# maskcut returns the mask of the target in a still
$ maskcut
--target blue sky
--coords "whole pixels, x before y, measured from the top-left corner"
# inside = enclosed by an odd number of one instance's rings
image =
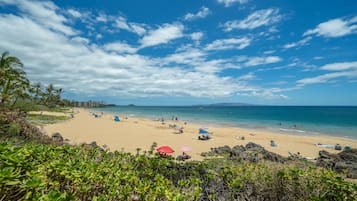
[[[171,0],[140,1],[136,0],[37,1],[23,0],[0,0],[0,52],[8,51],[22,60],[25,65],[25,70],[32,82],[51,83],[64,89],[66,98],[81,100],[104,100],[111,103],[149,105],[184,105],[223,102],[241,102],[257,104],[282,105],[357,105],[357,0],[337,1],[265,1],[243,0],[197,0],[193,1]]]

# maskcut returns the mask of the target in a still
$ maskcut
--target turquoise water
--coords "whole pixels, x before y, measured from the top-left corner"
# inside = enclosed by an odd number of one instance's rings
[[[248,106],[226,107],[168,107],[146,106],[137,106],[133,107],[127,106],[115,106],[117,107],[101,108],[96,110],[98,110],[113,114],[152,118],[163,118],[169,121],[173,117],[177,117],[182,121],[194,122],[208,127],[213,125],[232,126],[263,130],[267,130],[284,134],[311,135],[318,135],[323,134],[347,137],[357,139],[357,107],[307,106]]]

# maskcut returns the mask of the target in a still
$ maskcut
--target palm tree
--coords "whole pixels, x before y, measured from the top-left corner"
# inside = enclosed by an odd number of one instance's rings
[[[42,91],[40,82],[35,83],[32,87],[31,90],[31,91],[34,96],[35,103],[36,102],[38,102],[40,95],[41,97],[43,93]]]
[[[9,52],[4,52],[1,57],[0,60],[0,97],[1,101],[0,102],[0,106],[5,108],[5,105],[14,98],[16,98],[16,94],[18,94],[19,90],[19,89],[24,93],[29,87],[29,81],[26,77],[26,72],[22,69],[23,65],[21,61],[17,58],[13,56],[9,56]]]
[[[54,100],[54,95],[55,97],[54,93],[55,89],[52,83],[50,84],[49,84],[45,90],[44,97],[45,100],[44,101],[46,105],[51,107],[55,104],[53,102]]]
[[[12,109],[13,109],[19,99],[26,100],[26,99],[31,100],[31,97],[27,90],[29,86],[23,85],[18,85],[15,89],[13,95],[13,101],[10,107]]]
[[[55,100],[56,104],[60,104],[61,100],[61,94],[63,93],[63,89],[61,88],[57,88],[59,89],[55,89]]]

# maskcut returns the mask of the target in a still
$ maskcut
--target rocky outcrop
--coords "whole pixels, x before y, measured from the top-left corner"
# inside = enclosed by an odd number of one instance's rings
[[[55,133],[53,133],[51,137],[54,142],[63,143],[64,140],[61,134],[57,132]]]
[[[317,165],[323,167],[339,172],[347,172],[347,177],[355,179],[357,179],[357,149],[353,149],[349,150],[346,150],[341,152],[337,154],[333,154],[326,151],[321,151],[319,152],[319,156],[317,159]]]
[[[260,145],[250,142],[245,146],[239,145],[238,145],[231,148],[228,146],[219,147],[215,148],[211,148],[211,152],[200,154],[204,156],[225,155],[229,157],[229,159],[234,160],[239,160],[251,162],[258,162],[264,160],[266,160],[276,162],[283,163],[287,160],[285,158],[279,155],[272,152],[267,151],[265,148]]]

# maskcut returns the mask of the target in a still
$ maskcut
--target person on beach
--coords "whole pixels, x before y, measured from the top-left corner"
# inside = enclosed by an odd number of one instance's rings
[[[191,157],[191,156],[187,154],[184,152],[183,151],[182,155],[185,160],[188,159],[192,158]]]
[[[178,155],[176,158],[176,160],[180,161],[184,161],[191,158],[191,156],[187,154],[184,152],[183,151],[182,155]]]
[[[271,139],[270,144],[272,147],[277,147],[278,146],[273,139],[272,141]]]
[[[179,129],[179,134],[183,134],[184,130],[183,132],[183,127],[182,127],[180,128]]]

